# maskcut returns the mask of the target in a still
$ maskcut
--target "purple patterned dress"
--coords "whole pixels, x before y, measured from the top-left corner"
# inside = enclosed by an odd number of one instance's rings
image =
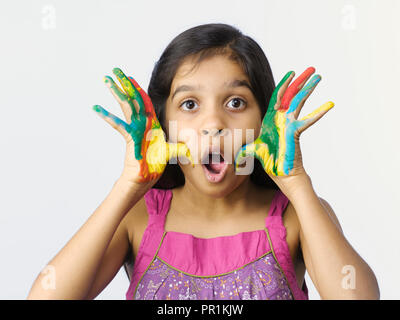
[[[130,286],[126,294],[126,299],[145,300],[153,299],[160,300],[265,300],[308,299],[308,290],[304,281],[302,289],[298,286],[292,261],[286,239],[286,230],[282,221],[282,213],[287,206],[288,200],[280,190],[276,191],[267,216],[265,229],[208,239],[194,237],[193,235],[172,231],[164,232],[164,224],[172,196],[172,190],[151,189],[144,195],[149,215],[149,221],[140,245],[133,269]]]

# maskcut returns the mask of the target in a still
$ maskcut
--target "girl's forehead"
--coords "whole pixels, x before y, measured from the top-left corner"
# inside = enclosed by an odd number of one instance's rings
[[[178,91],[187,91],[208,88],[212,89],[216,88],[220,89],[238,87],[246,87],[252,91],[247,75],[243,71],[241,66],[227,57],[219,55],[207,58],[198,63],[193,59],[187,59],[180,65],[171,84],[170,95],[171,101]]]
[[[171,85],[171,89],[183,83],[188,84],[187,82],[192,82],[191,84],[201,84],[198,82],[204,82],[205,86],[210,81],[223,83],[225,82],[229,82],[235,79],[248,79],[247,75],[244,72],[239,64],[224,55],[218,55],[210,57],[198,62],[193,57],[189,57],[184,60],[178,68]]]

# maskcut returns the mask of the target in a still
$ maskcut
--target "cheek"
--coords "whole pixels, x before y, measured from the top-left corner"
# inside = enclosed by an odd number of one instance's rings
[[[240,143],[241,141],[242,145],[248,144],[252,142],[259,136],[261,129],[261,121],[259,116],[255,116],[254,118],[248,118],[240,123],[241,126],[238,129],[234,136],[235,143]]]
[[[198,148],[199,150],[199,137],[196,127],[192,126],[188,126],[188,123],[184,121],[168,120],[166,123],[166,127],[167,141],[171,143],[185,143],[189,149],[193,158],[193,159],[197,159],[197,154],[199,153]]]
[[[167,141],[174,143],[178,142],[178,133],[180,126],[177,121],[175,116],[169,112],[168,111],[168,107],[165,114],[164,126],[167,139]]]
[[[163,128],[164,127],[165,128],[165,132],[167,137],[167,141],[174,142],[176,142],[176,116],[173,111],[172,106],[167,102],[165,107]]]

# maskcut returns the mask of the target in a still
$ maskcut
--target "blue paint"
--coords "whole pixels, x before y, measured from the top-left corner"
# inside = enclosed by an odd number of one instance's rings
[[[314,75],[311,79],[300,91],[293,99],[287,112],[288,113],[294,112],[297,108],[300,103],[319,82],[321,80],[321,76],[319,75]]]
[[[302,126],[304,122],[305,121],[295,121],[288,124],[286,132],[286,151],[284,157],[283,169],[285,174],[288,175],[289,173],[293,168],[294,164],[293,164],[295,157],[295,145],[296,147],[295,138],[295,134],[296,130]],[[289,122],[290,120],[288,119],[285,121]]]
[[[119,118],[98,105],[94,105],[93,108],[93,110],[97,112],[100,116],[105,117],[110,119],[117,125],[119,125],[123,127],[129,134],[132,129],[128,126],[128,124]]]

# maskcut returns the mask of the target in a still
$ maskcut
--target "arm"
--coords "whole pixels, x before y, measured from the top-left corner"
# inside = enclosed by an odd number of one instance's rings
[[[85,299],[95,297],[111,280],[122,265],[129,248],[129,241],[126,228],[123,219],[127,213],[161,177],[167,163],[171,157],[186,156],[191,160],[190,151],[184,143],[167,143],[162,128],[155,114],[152,102],[147,94],[132,77],[128,77],[117,67],[113,71],[122,86],[122,90],[110,77],[105,77],[104,81],[120,105],[125,116],[125,121],[119,118],[98,105],[92,107],[99,115],[123,136],[126,142],[126,152],[123,172],[106,198],[74,236],[48,265],[53,272],[55,285],[50,290],[46,285],[46,275],[40,274],[35,281],[29,294],[28,299],[48,298],[53,299]]]
[[[130,226],[134,226],[141,220],[143,216],[147,217],[147,207],[143,196],[132,208],[126,215],[120,224],[111,241],[105,253],[91,288],[86,298],[87,299],[93,299],[97,297],[115,276],[125,262],[134,263],[133,248],[133,235]],[[124,251],[126,254],[122,255]]]
[[[375,275],[369,266],[358,254],[352,247],[345,237],[336,216],[328,203],[324,200],[318,197],[313,188],[311,180],[308,175],[301,175],[293,178],[290,189],[282,190],[287,196],[291,202],[298,217],[300,225],[300,241],[305,264],[309,274],[322,299],[379,299],[379,288]],[[346,286],[344,282],[347,276],[355,276],[355,288]],[[349,266],[354,270],[354,274],[342,273],[344,266]]]
[[[98,294],[98,287],[105,287],[122,265],[129,247],[129,243],[125,225],[120,223],[129,210],[133,206],[143,197],[144,192],[131,187],[130,183],[119,178],[106,198],[85,223],[65,246],[48,264],[55,272],[55,289],[49,289],[42,285],[46,275],[40,274],[36,279],[28,295],[28,299],[87,299],[90,292],[90,298]],[[107,270],[101,270],[103,279],[102,284],[97,286],[95,294],[90,291],[98,273],[103,261],[108,266]]]
[[[321,75],[315,75],[308,81],[316,69],[311,67],[306,70],[289,86],[295,75],[293,71],[288,72],[279,83],[272,94],[267,111],[262,122],[261,132],[255,141],[242,147],[235,158],[236,170],[243,158],[249,155],[257,158],[269,176],[289,199],[298,217],[300,225],[300,240],[304,261],[311,277],[322,298],[327,299],[342,299],[346,298],[369,299],[379,298],[379,289],[373,272],[346,240],[335,215],[328,203],[318,197],[312,187],[311,180],[303,167],[302,156],[299,140],[301,133],[320,119],[334,106],[333,102],[327,102],[306,116],[299,119],[300,112],[306,100],[321,80]],[[342,271],[351,270],[356,273],[356,283],[354,289],[348,290]]]

